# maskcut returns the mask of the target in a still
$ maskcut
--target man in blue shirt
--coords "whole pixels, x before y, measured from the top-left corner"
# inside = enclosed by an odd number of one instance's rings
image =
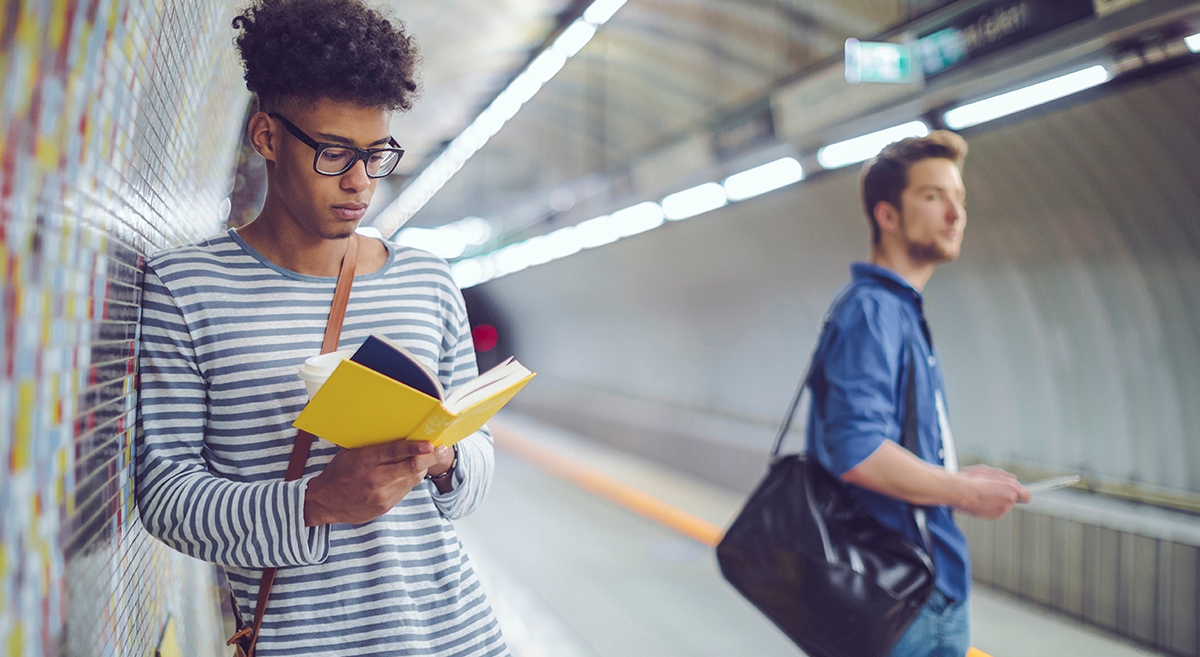
[[[966,141],[954,133],[939,131],[923,138],[907,139],[888,146],[863,168],[862,196],[872,235],[870,262],[853,264],[851,283],[835,303],[815,354],[811,382],[813,397],[808,426],[809,450],[824,468],[850,485],[851,492],[884,524],[921,543],[911,505],[928,506],[927,519],[936,571],[936,592],[893,650],[893,657],[964,657],[970,645],[969,610],[970,568],[965,537],[954,522],[953,509],[991,520],[1004,516],[1016,502],[1028,502],[1029,492],[1009,473],[983,465],[959,470],[946,407],[943,377],[924,314],[921,292],[937,266],[957,259],[966,222],[965,193],[960,171],[967,151]],[[905,394],[909,380],[914,383],[919,455],[900,446],[906,413]]]

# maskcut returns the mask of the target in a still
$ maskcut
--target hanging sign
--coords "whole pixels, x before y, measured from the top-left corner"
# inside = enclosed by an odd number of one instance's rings
[[[969,61],[975,60],[1034,37],[1094,15],[1095,11],[1093,0],[1004,0],[986,3],[919,34],[914,46],[915,54],[925,78],[938,75]]]
[[[845,78],[848,83],[871,82],[901,84],[913,82],[916,77],[912,50],[908,45],[882,42],[861,42],[857,39],[851,38],[845,42]]]

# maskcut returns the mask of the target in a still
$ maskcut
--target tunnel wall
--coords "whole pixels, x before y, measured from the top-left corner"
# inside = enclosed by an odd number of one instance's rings
[[[969,216],[962,258],[938,271],[926,289],[926,308],[947,378],[948,400],[959,454],[1040,473],[1072,472],[1136,495],[1195,505],[1200,488],[1200,229],[1200,69],[1195,65],[965,133],[971,145],[965,171]],[[745,492],[764,474],[770,441],[810,354],[826,306],[848,278],[848,264],[867,255],[868,227],[858,208],[857,170],[825,174],[790,188],[486,283],[479,291],[506,320],[515,355],[541,374],[514,403],[524,411]],[[1066,490],[990,523],[959,515],[970,546],[976,579],[1171,654],[1200,656],[1200,538],[1192,515]],[[802,427],[793,430],[791,449],[802,447]]]
[[[152,655],[159,646],[169,619],[173,619],[179,645],[191,656],[224,654],[214,568],[165,548],[142,529],[132,497],[132,449],[136,420],[137,325],[144,258],[156,250],[217,232],[231,184],[242,107],[248,101],[231,43],[233,2],[130,0],[44,1],[8,2],[0,10],[0,244],[0,457],[0,652],[6,655]]]
[[[971,134],[965,174],[970,218],[961,260],[940,269],[926,288],[927,310],[948,381],[948,401],[960,452],[982,459],[1033,466],[1196,496],[1200,488],[1200,289],[1200,130],[1193,111],[1200,99],[1200,71],[1194,66]],[[856,169],[826,174],[783,190],[487,283],[481,288],[511,322],[515,354],[543,375],[518,402],[524,408],[705,473],[735,488],[748,489],[763,471],[763,455],[813,346],[825,307],[848,278],[848,264],[867,255],[867,225],[859,209]]]

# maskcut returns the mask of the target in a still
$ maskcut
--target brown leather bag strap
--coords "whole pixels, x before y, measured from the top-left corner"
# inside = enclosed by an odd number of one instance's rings
[[[353,281],[357,259],[358,243],[358,234],[352,234],[348,241],[347,250],[342,262],[327,323],[321,350],[322,354],[335,351],[338,346]],[[255,615],[248,639],[247,657],[253,657],[261,626],[277,569],[272,567],[264,570],[258,591]],[[311,448],[313,440],[312,434],[304,431],[298,431],[285,476],[285,481],[294,481],[302,476]]]

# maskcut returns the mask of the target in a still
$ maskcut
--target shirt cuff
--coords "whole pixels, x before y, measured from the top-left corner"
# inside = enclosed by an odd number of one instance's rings
[[[451,484],[450,488],[447,492],[443,493],[438,489],[435,482],[429,481],[432,495],[437,502],[447,505],[447,509],[456,500],[461,490],[464,479],[464,461],[462,451],[458,450],[455,468],[450,476]]]
[[[288,539],[298,565],[314,565],[323,563],[329,556],[329,525],[325,524],[311,527],[305,526],[304,513],[304,503],[308,484],[316,475],[308,475],[294,482],[288,482],[295,487],[295,511],[293,515],[295,519]]]

